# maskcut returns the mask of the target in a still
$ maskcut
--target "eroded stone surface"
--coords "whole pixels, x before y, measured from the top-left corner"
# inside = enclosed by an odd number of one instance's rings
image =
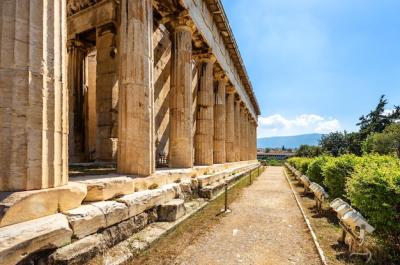
[[[103,236],[100,234],[96,234],[84,238],[77,241],[64,247],[57,249],[54,253],[49,256],[48,260],[48,264],[60,265],[62,264],[75,265],[84,264],[89,261],[100,253],[101,253],[103,245],[102,246]]]
[[[87,195],[84,200],[88,202],[102,201],[111,199],[120,196],[133,193],[134,191],[134,180],[131,178],[126,176],[110,175],[103,175],[101,176],[88,176],[77,178],[76,179],[77,182],[85,184],[87,187]]]
[[[115,225],[107,228],[101,233],[103,236],[103,244],[109,248],[117,244],[130,237],[135,233],[143,229],[148,223],[148,213],[142,213],[138,215]]]
[[[0,227],[15,224],[54,214],[60,211],[67,211],[71,209],[79,207],[86,194],[86,186],[79,183],[71,182],[67,185],[55,188],[31,191],[13,192],[4,192],[0,193]]]
[[[165,203],[175,198],[181,193],[180,190],[179,185],[175,184],[169,184],[171,185],[166,185],[158,189],[150,190],[143,191],[121,197],[116,200],[127,205],[129,209],[129,216],[131,217],[139,214],[145,211],[154,207]]]
[[[144,228],[147,224],[147,213],[143,213],[139,215],[112,226],[105,229],[100,233],[88,236],[76,241],[71,244],[58,249],[45,260],[45,264],[58,265],[64,264],[73,265],[87,264],[94,258],[97,256],[101,256],[107,248],[110,248],[130,237]]]
[[[106,227],[108,227],[115,224],[123,221],[129,218],[129,213],[128,208],[125,204],[114,201],[105,201],[101,202],[98,202],[90,204],[100,209],[103,213],[105,217],[106,221]]]
[[[67,218],[61,214],[53,215],[5,227],[0,228],[0,264],[15,264],[28,256],[28,255],[40,250],[53,249],[63,246],[71,242],[72,231],[68,224]]]
[[[73,237],[80,239],[96,232],[100,229],[106,227],[106,218],[104,214],[101,209],[95,206],[91,205],[82,205],[81,207],[64,212],[67,217],[69,223],[73,230]]]
[[[158,220],[161,221],[171,222],[176,220],[186,214],[186,209],[184,204],[184,200],[179,199],[175,199],[175,200],[170,201],[165,204],[159,206],[158,209]]]

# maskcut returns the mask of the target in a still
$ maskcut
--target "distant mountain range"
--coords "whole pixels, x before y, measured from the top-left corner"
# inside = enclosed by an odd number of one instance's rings
[[[324,134],[306,134],[302,135],[288,136],[274,137],[258,138],[257,143],[258,148],[280,148],[283,146],[286,148],[297,148],[301,145],[305,144],[306,145],[314,145],[314,146],[319,144],[319,141],[323,135]]]

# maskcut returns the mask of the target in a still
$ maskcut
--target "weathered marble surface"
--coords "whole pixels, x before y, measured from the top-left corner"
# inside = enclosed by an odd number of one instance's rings
[[[68,224],[67,218],[61,214],[56,214],[50,216],[44,217],[30,221],[4,227],[0,228],[0,264],[15,264],[27,257],[30,254],[40,250],[41,251],[49,249],[55,249],[63,246],[71,242],[72,232]]]
[[[60,211],[67,211],[79,207],[86,195],[86,186],[78,183],[71,182],[67,185],[55,188],[30,191],[12,192],[0,192],[0,227],[15,224],[54,214]]]

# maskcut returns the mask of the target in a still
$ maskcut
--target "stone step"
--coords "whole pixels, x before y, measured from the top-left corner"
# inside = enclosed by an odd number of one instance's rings
[[[55,265],[64,264],[85,264],[97,256],[101,255],[108,249],[123,241],[145,228],[148,223],[148,218],[146,212],[139,215],[107,228],[100,233],[88,236],[76,241],[71,244],[58,249],[47,258],[43,260],[43,264]]]
[[[138,253],[146,250],[147,249],[161,238],[166,235],[171,231],[172,231],[180,224],[207,205],[204,199],[197,199],[187,203],[185,203],[186,213],[185,215],[172,222],[159,222],[151,224],[136,234],[132,235],[131,237],[109,249],[107,249],[103,255],[97,257],[88,263],[90,265],[104,264],[111,265],[117,265],[128,264]]]
[[[225,178],[233,175],[237,172],[240,172],[245,171],[254,167],[259,164],[257,163],[252,163],[254,164],[247,165],[231,168],[228,169],[216,174],[210,175],[201,176],[197,178],[199,183],[199,188],[201,189],[206,186],[212,184],[221,180]]]
[[[174,221],[183,216],[186,214],[186,209],[184,204],[184,200],[180,199],[174,199],[158,207],[158,221],[165,222],[170,222]]]
[[[113,201],[105,201],[86,204],[74,209],[64,212],[73,230],[73,237],[79,239],[95,233],[100,230],[121,222],[127,219],[138,215],[150,209],[166,203],[180,196],[181,192],[180,188],[178,184],[169,184],[158,189],[142,191],[123,196]]]
[[[77,182],[87,185],[87,195],[84,200],[87,202],[103,201],[115,198],[116,197],[129,194],[134,193],[135,190],[134,179],[130,177],[112,174],[108,175],[103,175],[87,176],[72,178]]]
[[[138,192],[118,198],[116,201],[123,203],[128,206],[129,212],[129,216],[131,217],[136,215],[147,210],[163,204],[178,197],[182,195],[179,184],[169,184],[163,186],[159,189],[149,190]]]
[[[42,217],[52,215],[61,211],[65,211],[76,208],[80,206],[87,193],[87,190],[85,185],[78,183],[71,182],[66,185],[60,187],[47,189],[29,191],[13,192],[0,192],[0,227],[6,226],[32,220]]]
[[[70,243],[71,239],[73,233],[69,226],[67,218],[61,214],[56,214],[29,221],[0,228],[0,264],[16,264],[33,253],[46,250],[59,248]]]
[[[212,199],[216,197],[222,190],[227,185],[229,185],[235,182],[244,176],[250,171],[255,169],[259,167],[259,166],[258,162],[257,164],[246,167],[240,171],[240,172],[233,175],[230,175],[223,179],[208,185],[200,189],[199,190],[199,196],[203,198],[210,199]]]

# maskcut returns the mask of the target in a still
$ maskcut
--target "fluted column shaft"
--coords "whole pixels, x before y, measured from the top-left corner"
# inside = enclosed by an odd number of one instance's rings
[[[193,125],[192,106],[192,29],[184,25],[180,25],[174,28],[173,37],[173,47],[171,75],[170,106],[170,133],[169,156],[169,163],[171,168],[189,168],[193,166],[193,136],[192,129]]]
[[[255,121],[253,121],[252,125],[253,133],[252,137],[253,137],[252,154],[252,160],[257,160],[257,122]]]
[[[68,96],[66,84],[66,0],[55,0],[53,1],[0,1],[0,89],[1,93],[0,108],[0,173],[0,191],[16,191],[49,188],[63,185],[68,182],[68,139]]]
[[[235,160],[235,108],[234,103],[235,97],[234,93],[233,88],[230,88],[226,96],[226,124],[225,122],[226,129],[225,133],[226,133],[225,143],[226,157],[226,162],[234,162]]]
[[[213,139],[214,135],[214,98],[213,75],[214,60],[211,58],[204,58],[199,61],[199,88],[197,96],[197,107],[195,143],[195,165],[212,165],[214,161],[213,158],[213,147],[214,143]]]
[[[220,77],[217,81],[217,88],[215,96],[214,115],[214,164],[222,164],[226,162],[226,147],[225,143],[226,139],[226,85],[227,81],[226,77]]]
[[[148,175],[154,172],[155,167],[154,158],[154,130],[153,97],[154,88],[152,75],[153,63],[153,48],[152,41],[153,27],[152,0],[140,0],[136,1],[122,0],[121,5],[120,56],[120,83],[119,106],[119,123],[118,134],[119,138],[118,155],[118,173]]]
[[[241,161],[245,161],[248,160],[248,152],[247,148],[248,144],[248,124],[247,111],[244,106],[241,106],[241,140],[240,159]]]
[[[241,106],[240,100],[235,100],[235,105],[234,107],[235,111],[234,116],[235,136],[234,151],[235,149],[235,161],[237,162],[241,160],[240,154],[241,150],[241,127],[242,129],[241,122],[241,109],[240,104]]]
[[[248,160],[252,160],[252,156],[253,140],[253,132],[252,119],[250,114],[249,113],[247,118],[248,132],[248,139],[247,154],[247,158]]]
[[[68,40],[68,81],[69,103],[69,135],[68,139],[69,151],[69,158],[74,162],[78,161],[82,162],[78,159],[84,155],[84,146],[83,144],[85,140],[84,129],[85,122],[83,113],[85,108],[83,88],[84,78],[84,63],[86,54],[86,50],[84,46],[80,41],[74,40]]]
[[[117,32],[113,25],[106,25],[97,29],[97,33],[96,46],[97,52],[96,56],[97,60],[96,67],[96,105],[97,121],[96,144],[96,160],[105,161],[112,161],[116,159],[118,146],[118,102],[119,98],[118,71],[118,66],[116,54],[115,55]],[[150,85],[149,74],[146,74],[143,86],[146,86],[146,90]],[[150,57],[144,56],[140,60],[152,60]],[[144,96],[142,91],[138,96]],[[150,104],[146,98],[145,103]],[[145,45],[142,48],[149,49]],[[121,42],[123,46],[127,44]],[[137,63],[132,61],[130,64]],[[146,38],[146,35],[140,38]],[[124,36],[128,37],[128,33]],[[127,56],[126,52],[123,56]],[[129,42],[129,39],[124,40]],[[129,81],[124,82],[129,84]],[[134,41],[137,42],[136,38]]]

